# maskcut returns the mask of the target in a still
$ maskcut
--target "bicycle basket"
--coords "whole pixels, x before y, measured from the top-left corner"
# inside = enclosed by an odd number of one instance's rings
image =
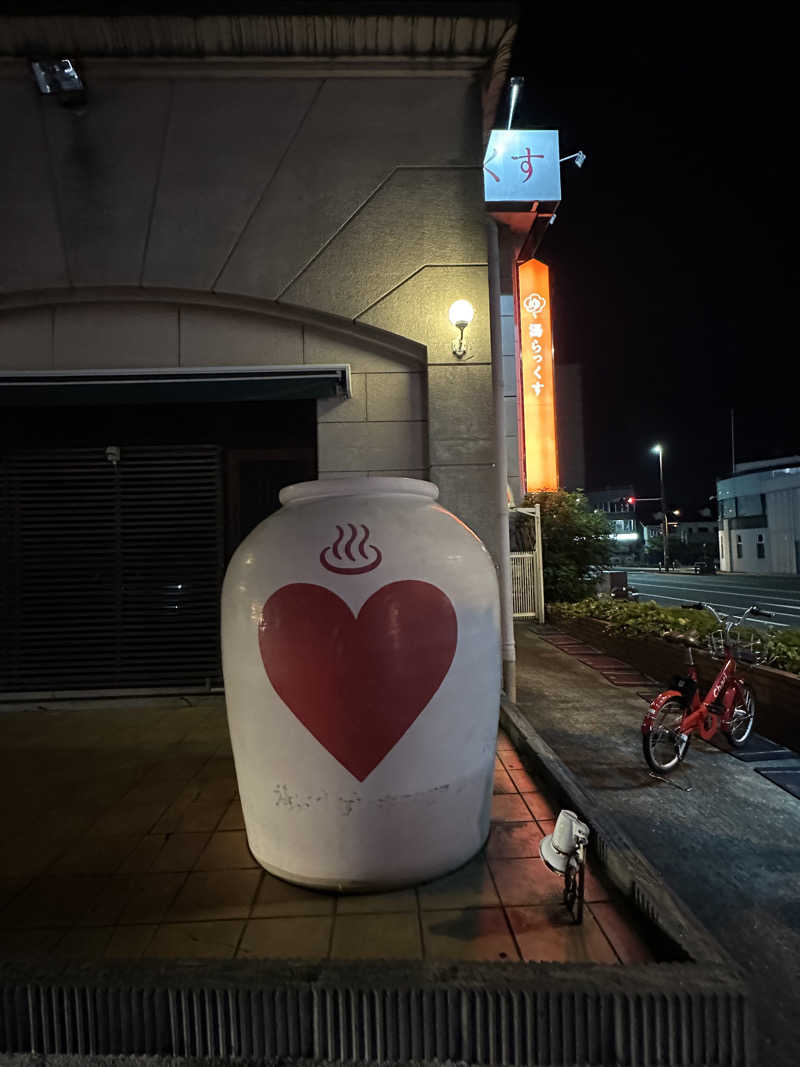
[[[760,635],[751,631],[742,632],[733,627],[730,633],[729,641],[735,658],[743,663],[760,664],[766,657],[765,643]]]
[[[730,649],[731,654],[741,663],[760,664],[767,658],[767,651],[763,640],[761,636],[751,631],[741,631],[733,626],[730,631],[727,638],[723,629],[719,629],[711,632],[708,637],[709,652],[715,658],[724,660],[726,644]]]

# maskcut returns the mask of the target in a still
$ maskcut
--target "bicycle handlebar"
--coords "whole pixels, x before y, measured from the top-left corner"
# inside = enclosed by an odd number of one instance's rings
[[[720,624],[724,624],[729,629],[734,626],[739,625],[749,616],[755,618],[762,618],[766,619],[774,617],[774,613],[760,609],[758,605],[752,605],[745,610],[739,617],[733,617],[729,614],[719,612],[706,602],[683,603],[680,608],[694,610],[706,610],[710,612]]]

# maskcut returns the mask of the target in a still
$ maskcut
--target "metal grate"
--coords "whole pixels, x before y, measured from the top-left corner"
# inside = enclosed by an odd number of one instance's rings
[[[402,987],[297,982],[276,986],[224,982],[168,988],[135,984],[124,986],[13,984],[0,988],[0,1051],[88,1056],[120,1053],[273,1061],[285,1058],[358,1063],[461,1062],[469,1064],[552,1065],[702,1065],[744,1065],[749,1062],[748,1009],[742,994],[729,990],[663,989],[630,979],[628,991],[602,991],[592,982],[576,987],[526,989],[484,979],[480,986],[460,983]]]
[[[0,595],[4,604],[0,624],[0,692],[22,692],[202,685],[219,681],[218,603],[223,564],[221,453],[216,446],[121,446],[119,463],[111,462],[104,447],[8,453],[0,463]]]

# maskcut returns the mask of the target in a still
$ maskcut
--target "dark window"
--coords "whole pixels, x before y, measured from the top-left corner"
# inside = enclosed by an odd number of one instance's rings
[[[737,535],[736,542],[736,550],[737,558],[741,559],[743,554],[742,545],[742,540],[741,535]]]
[[[761,559],[765,558],[765,548],[764,535],[760,533],[757,537],[756,547],[757,551],[757,558]]]

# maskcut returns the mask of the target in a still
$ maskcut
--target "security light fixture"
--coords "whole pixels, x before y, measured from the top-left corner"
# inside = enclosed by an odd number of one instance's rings
[[[452,351],[455,356],[462,358],[466,355],[467,349],[464,339],[464,331],[471,322],[474,316],[474,308],[467,300],[461,299],[454,302],[449,309],[449,320],[459,331],[459,336],[452,341]]]
[[[71,60],[67,58],[39,58],[31,61],[31,67],[37,86],[43,95],[58,93],[70,93],[83,92],[85,87]]]
[[[85,114],[86,100],[85,86],[71,59],[46,57],[31,60],[31,67],[38,89],[42,95],[57,97],[62,105],[68,108],[76,115]]]
[[[587,158],[586,153],[581,150],[580,151],[562,158],[558,162],[563,163],[570,161],[573,161],[578,168],[582,167]]]
[[[589,840],[589,827],[572,811],[564,809],[559,812],[552,835],[545,836],[539,843],[540,856],[549,869],[564,878],[564,902],[577,925],[582,922],[583,914],[586,847]]]

